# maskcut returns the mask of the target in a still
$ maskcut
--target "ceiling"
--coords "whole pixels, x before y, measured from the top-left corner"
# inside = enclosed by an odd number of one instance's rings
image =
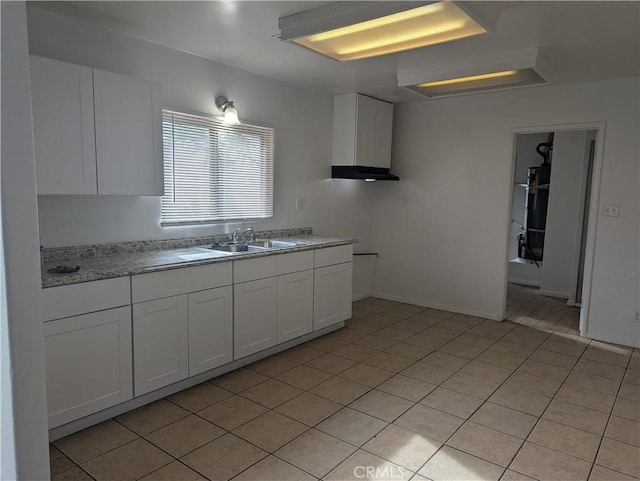
[[[330,2],[308,1],[257,1],[219,0],[194,2],[190,1],[63,1],[29,2],[30,5],[99,25],[176,49],[311,89],[336,94],[356,91],[394,102],[425,100],[421,96],[397,87],[397,70],[416,67],[436,68],[445,61],[449,64],[490,54],[531,47],[539,47],[555,71],[554,84],[565,84],[625,77],[640,76],[640,2],[590,1],[517,1],[475,2],[476,7],[499,17],[496,32],[405,52],[344,63],[340,63],[290,43],[279,41],[278,18],[307,10]]]

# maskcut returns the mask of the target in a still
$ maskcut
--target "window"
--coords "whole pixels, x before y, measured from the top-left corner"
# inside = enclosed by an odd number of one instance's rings
[[[273,154],[274,134],[273,129],[243,124],[237,125],[226,125],[221,120],[164,110],[163,115],[164,195],[161,202],[161,225],[166,226],[213,223],[234,220],[266,219],[273,216]]]

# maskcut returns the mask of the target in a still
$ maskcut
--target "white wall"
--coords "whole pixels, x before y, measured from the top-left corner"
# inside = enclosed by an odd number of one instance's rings
[[[591,138],[592,131],[576,131],[556,132],[554,139],[554,151],[551,172],[551,178],[544,250],[544,268],[542,274],[541,294],[569,299],[573,276],[577,275],[577,266],[574,265],[578,258],[582,228],[582,217],[584,205],[584,191],[583,187],[588,167],[589,146],[587,142],[587,137]]]
[[[72,19],[28,7],[29,45],[31,53],[162,83],[164,104],[169,108],[220,116],[214,104],[216,95],[224,95],[233,100],[243,121],[275,128],[276,147],[275,154],[274,217],[271,221],[255,223],[256,230],[311,226],[318,235],[358,237],[360,243],[354,247],[358,250],[367,250],[370,237],[370,204],[367,200],[376,186],[368,186],[363,182],[330,178],[333,99],[331,95],[306,90],[248,72]],[[47,247],[135,240],[197,236],[230,232],[239,225],[227,225],[160,228],[160,199],[152,197],[100,196],[39,196],[40,236]],[[359,260],[354,266],[354,292],[366,293],[371,280],[359,267],[369,268]],[[304,198],[304,211],[295,211],[295,197]]]
[[[40,273],[35,175],[32,135],[31,106],[25,7],[24,2],[1,2],[1,95],[2,99],[1,122],[1,160],[0,209],[2,221],[0,264],[0,366],[0,480],[47,480],[49,476],[43,345],[40,299]]]
[[[640,345],[638,325],[632,322],[633,313],[638,310],[639,278],[639,149],[638,142],[640,81],[636,78],[563,86],[544,86],[436,100],[396,106],[392,162],[393,171],[400,176],[401,182],[381,185],[374,200],[374,213],[379,222],[373,222],[373,247],[382,253],[377,265],[373,291],[379,295],[500,319],[504,312],[508,233],[510,212],[514,128],[606,121],[602,179],[596,229],[595,252],[588,334],[597,338]],[[620,217],[602,217],[602,204],[620,202]],[[409,202],[403,208],[403,197]]]
[[[36,54],[146,79],[162,83],[164,104],[170,108],[219,116],[214,104],[215,96],[223,94],[234,100],[242,121],[275,127],[276,138],[275,177],[275,218],[255,226],[260,229],[303,226],[312,226],[318,233],[330,235],[357,235],[364,241],[368,233],[369,216],[361,211],[368,193],[364,183],[330,179],[332,114],[332,96],[298,88],[281,82],[72,19],[59,16],[30,7],[28,11],[30,51]],[[200,235],[234,230],[229,226],[210,226],[161,228],[159,224],[160,198],[145,197],[43,196],[39,200],[43,241],[49,246]],[[295,211],[295,197],[304,197],[304,211]]]

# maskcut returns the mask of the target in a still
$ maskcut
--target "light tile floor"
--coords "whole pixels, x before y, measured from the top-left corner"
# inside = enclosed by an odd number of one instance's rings
[[[640,479],[640,350],[577,338],[577,310],[521,286],[509,286],[508,320],[504,323],[372,298],[353,303],[353,316],[345,328],[52,443],[51,466],[53,480],[253,480],[259,481],[380,479],[385,480],[571,480],[609,481]]]

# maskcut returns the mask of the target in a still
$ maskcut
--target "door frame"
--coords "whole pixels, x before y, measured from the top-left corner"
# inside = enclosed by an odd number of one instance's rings
[[[511,182],[508,210],[508,218],[510,218],[514,192],[513,180],[516,158],[516,142],[518,134],[527,134],[548,132],[594,130],[596,131],[596,146],[594,158],[589,203],[589,215],[587,221],[586,244],[585,253],[583,283],[580,313],[580,335],[585,337],[588,330],[592,283],[599,204],[602,175],[603,158],[606,126],[606,121],[569,124],[552,124],[515,128],[511,129],[512,141],[512,155],[509,182]],[[508,279],[509,245],[510,228],[507,227],[505,249],[503,257],[505,263],[504,282],[501,319],[506,319],[506,310]]]

